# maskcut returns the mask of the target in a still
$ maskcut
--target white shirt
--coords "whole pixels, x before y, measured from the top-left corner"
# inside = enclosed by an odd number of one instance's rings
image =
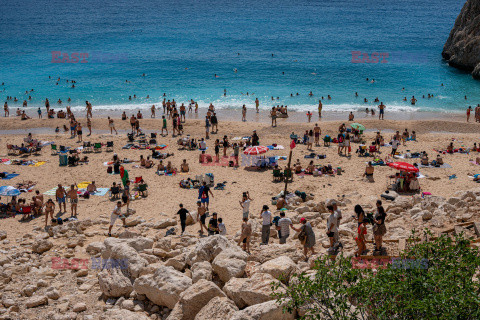
[[[219,234],[222,235],[226,235],[226,227],[224,223],[219,223],[218,227],[219,229]]]
[[[271,212],[269,211],[263,211],[261,217],[262,215],[263,220],[262,225],[270,225],[271,223]]]
[[[336,226],[338,230],[340,223],[340,221],[341,217],[342,219],[342,214],[340,209],[336,208],[338,209],[334,211],[335,215],[335,218],[337,219]]]
[[[395,149],[397,149],[400,144],[400,141],[397,140],[393,140],[392,144],[392,148]]]
[[[199,144],[200,149],[205,149],[206,147],[206,142],[204,141],[200,141]]]
[[[290,234],[289,228],[292,223],[291,219],[284,217],[286,218],[281,218],[278,222],[278,226],[280,227],[281,235],[282,237],[286,236]]]
[[[121,215],[121,207],[116,206],[113,211],[112,214],[119,215]]]
[[[328,232],[338,232],[337,225],[338,221],[336,215],[333,213],[328,217],[327,222],[327,230],[331,230]],[[333,224],[333,228],[332,226]]]
[[[248,199],[246,200],[242,203],[243,207],[243,213],[248,213],[249,211],[250,200]]]

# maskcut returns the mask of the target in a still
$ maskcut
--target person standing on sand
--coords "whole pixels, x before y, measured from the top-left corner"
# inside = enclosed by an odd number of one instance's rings
[[[152,105],[151,110],[151,118],[155,118],[155,105]]]
[[[8,117],[9,115],[9,109],[8,104],[6,101],[4,104],[4,109],[5,117]]]
[[[89,134],[86,136],[90,136],[92,133],[91,119],[89,118],[87,118],[87,127],[89,131]]]
[[[378,106],[379,110],[379,120],[382,119],[380,120],[384,120],[385,104],[384,106],[383,102],[380,102],[380,105]]]
[[[211,134],[212,133],[218,133],[218,120],[215,112],[214,111],[210,119],[212,130]]]
[[[77,193],[78,189],[77,190],[76,185],[72,184],[67,194],[70,199],[71,205],[71,217],[76,216],[77,216],[78,195]]]
[[[247,109],[245,105],[243,105],[242,110],[242,121],[245,121],[243,122],[247,121],[246,118]]]
[[[64,209],[63,213],[64,212],[66,212],[66,192],[62,185],[60,184],[59,184],[56,191],[56,199],[59,204],[59,213],[61,213],[62,212],[61,210],[62,204],[63,202]]]
[[[209,196],[210,194],[213,198],[214,197],[212,191],[211,191],[209,186],[207,186],[205,180],[199,190],[199,195],[198,200],[199,198],[202,204],[206,209],[208,212],[209,208]]]
[[[323,106],[321,100],[319,100],[318,108],[319,118],[323,117],[322,116],[322,112]]]
[[[167,121],[167,120],[163,114],[162,116],[162,131],[161,133],[163,137],[164,133],[164,129],[165,131],[167,136],[168,136]]]
[[[261,245],[268,245],[270,234],[270,230],[272,223],[272,215],[267,205],[264,205],[260,214],[260,219],[262,219],[262,233],[261,238],[262,240]]]
[[[277,112],[275,107],[272,107],[271,114],[272,127],[276,127],[277,125]]]
[[[259,113],[259,103],[258,96],[255,100],[256,112],[257,113]]]
[[[315,143],[316,146],[319,146],[319,141],[321,133],[321,128],[317,125],[319,124],[315,124],[314,130],[312,131],[314,131]]]
[[[308,124],[309,122],[310,124],[311,120],[312,114],[309,110],[307,113]]]
[[[131,131],[132,129],[131,133],[133,134],[135,132],[135,128],[136,120],[135,115],[134,117],[133,113],[130,119]]]
[[[254,200],[251,198],[250,197],[248,190],[247,192],[244,192],[242,197],[242,201],[239,202],[243,212],[243,218],[248,218],[249,216],[249,210],[250,202]]]
[[[51,200],[53,199],[50,199],[46,202],[45,207],[45,227],[49,226],[48,225],[48,220],[50,216],[50,219],[53,219],[53,215],[55,208],[55,203]]]
[[[205,119],[206,136],[205,140],[206,139],[209,139],[209,134],[210,122],[208,116],[206,116]]]
[[[471,112],[472,108],[470,105],[467,109],[467,113],[466,111],[467,117],[467,122],[469,122]]]
[[[114,124],[114,120],[109,117],[108,118],[109,126],[111,133],[112,135],[113,133],[113,129],[116,133],[117,136],[118,134],[118,133],[116,129]],[[91,128],[90,130],[90,135],[91,133]]]
[[[82,139],[82,133],[83,135],[81,123],[78,123],[77,126],[76,130],[77,130],[78,141],[76,142],[80,142],[84,141]]]
[[[121,207],[125,205],[121,201],[117,201],[117,202],[116,206],[112,212],[111,217],[110,225],[109,227],[108,236],[111,237],[111,231],[117,219],[121,219],[123,223],[123,227],[126,227],[126,217],[121,212]]]
[[[197,201],[197,219],[199,223],[201,228],[199,231],[200,235],[204,233],[203,229],[207,230],[207,228],[205,224],[206,220],[206,213],[207,209],[203,206],[202,205],[201,200]]]

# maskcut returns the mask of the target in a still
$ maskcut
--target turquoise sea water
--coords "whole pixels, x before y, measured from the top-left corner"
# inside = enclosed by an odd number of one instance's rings
[[[332,100],[324,101],[324,110],[352,110],[373,106],[373,99],[377,97],[386,104],[390,111],[420,111],[463,112],[467,106],[480,103],[480,82],[473,80],[471,76],[450,67],[441,59],[441,51],[455,20],[463,5],[463,1],[453,0],[422,1],[414,0],[366,0],[348,1],[330,0],[216,1],[212,0],[118,1],[15,1],[4,1],[0,18],[0,69],[1,97],[16,96],[21,100],[16,104],[9,102],[12,107],[21,106],[26,90],[34,89],[29,107],[42,106],[47,96],[53,106],[60,97],[64,107],[69,96],[73,107],[83,108],[87,99],[98,109],[137,109],[159,103],[164,92],[168,98],[183,102],[192,98],[198,101],[201,108],[211,102],[218,108],[239,108],[243,104],[253,108],[254,97],[258,97],[262,108],[269,108],[274,104],[286,104],[292,109],[316,109],[318,97],[332,95]],[[387,63],[352,63],[352,51],[388,53]],[[52,63],[52,51],[67,53],[71,59],[72,53],[89,53],[88,63]],[[419,99],[416,106],[401,100],[406,96],[409,100],[413,94]],[[76,88],[71,88],[66,79],[76,79]],[[428,93],[434,94],[434,99],[420,98]],[[139,98],[129,101],[128,97],[134,94]],[[308,97],[308,91],[313,91],[315,97]],[[366,77],[377,80],[371,84]],[[274,103],[271,96],[280,97]],[[362,103],[365,96],[370,103]],[[56,85],[58,76],[62,80]],[[224,88],[228,96],[223,97]],[[289,97],[298,92],[299,96]]]

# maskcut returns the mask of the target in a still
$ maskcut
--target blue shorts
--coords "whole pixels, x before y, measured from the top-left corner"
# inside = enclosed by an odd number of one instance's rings
[[[384,114],[384,109],[380,109],[379,113],[380,111],[380,114]]]
[[[66,198],[65,197],[59,198],[57,196],[57,200],[59,204],[64,203],[66,203]]]
[[[181,116],[182,115],[185,115],[186,111],[180,111]]]
[[[208,205],[209,201],[209,198],[208,197],[206,198],[201,198],[201,203],[207,203]]]

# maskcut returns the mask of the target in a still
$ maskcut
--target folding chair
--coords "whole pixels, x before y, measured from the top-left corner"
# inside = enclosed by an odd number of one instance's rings
[[[283,179],[283,175],[280,169],[274,169],[273,172],[273,181],[282,181]]]
[[[89,153],[93,152],[93,151],[92,147],[91,142],[84,142],[83,145],[83,152],[85,153]]]
[[[113,152],[113,150],[114,142],[112,141],[107,141],[106,147],[106,151],[109,152]]]
[[[377,151],[377,147],[376,145],[372,145],[370,146],[369,147],[369,153],[373,155],[374,154],[379,151]]]
[[[8,155],[13,155],[15,156],[19,154],[18,149],[17,149],[12,145],[7,145]]]
[[[96,152],[97,153],[102,151],[102,144],[100,143],[94,143],[94,152]]]
[[[20,209],[20,211],[23,215],[22,219],[25,219],[25,214],[28,218],[32,213],[32,207],[30,206],[25,206]]]

